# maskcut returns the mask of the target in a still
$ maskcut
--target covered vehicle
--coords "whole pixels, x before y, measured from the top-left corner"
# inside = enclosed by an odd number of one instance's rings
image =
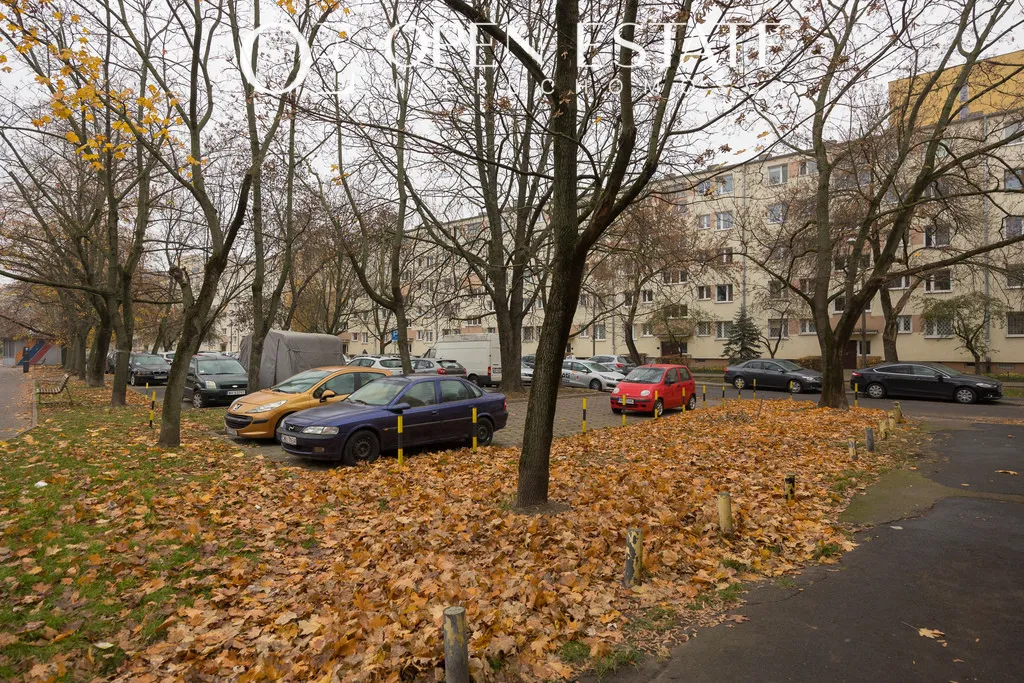
[[[883,398],[890,396],[913,398],[953,400],[962,404],[970,404],[980,400],[996,400],[1002,397],[1002,383],[989,377],[966,374],[937,363],[913,362],[886,363],[855,371],[851,374],[850,389],[858,388],[872,398]]]
[[[343,342],[337,337],[327,334],[304,333],[278,330],[271,330],[267,335],[264,345],[259,372],[259,387],[271,387],[305,370],[320,367],[346,365]],[[239,351],[239,361],[247,372],[251,348],[251,336],[247,335],[242,340]]]
[[[325,407],[314,408],[285,417],[278,428],[278,439],[287,453],[310,459],[340,460],[349,465],[374,461],[383,450],[392,450],[398,447],[397,418],[400,413],[404,417],[403,446],[412,447],[455,442],[467,442],[474,435],[473,408],[477,410],[476,436],[480,445],[489,444],[495,431],[505,427],[508,417],[505,397],[498,393],[484,393],[480,388],[464,379],[439,376],[419,376],[407,375],[381,378],[357,390],[345,400]]]
[[[132,353],[129,359],[129,383],[133,386],[144,384],[162,384],[167,382],[170,366],[163,357],[155,354]]]
[[[754,387],[755,379],[757,388],[787,390],[797,394],[806,391],[821,391],[822,376],[819,371],[805,368],[791,361],[775,359],[755,359],[728,366],[725,371],[724,380],[738,389]]]
[[[562,383],[568,386],[587,387],[593,390],[609,391],[613,388],[626,376],[622,373],[618,372],[598,363],[586,360],[564,360],[562,368]]]
[[[280,420],[292,413],[342,400],[359,388],[380,377],[388,376],[388,372],[384,370],[351,366],[331,366],[304,371],[270,388],[249,394],[233,402],[225,415],[225,424],[228,435],[249,438],[274,438]]]
[[[219,355],[196,355],[190,361],[183,397],[189,400],[195,408],[202,408],[211,405],[228,403],[240,396],[247,394],[248,379],[245,370],[238,361]]]
[[[660,415],[665,409],[676,408],[695,409],[697,404],[695,382],[688,368],[682,365],[660,364],[641,365],[633,370],[613,389],[610,403],[613,413],[632,410]]]

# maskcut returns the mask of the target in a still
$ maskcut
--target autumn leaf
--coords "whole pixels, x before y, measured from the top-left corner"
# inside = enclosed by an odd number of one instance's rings
[[[918,628],[918,633],[920,636],[932,639],[939,639],[945,636],[945,633],[941,631],[922,627],[923,628]]]
[[[1014,476],[1019,476],[1019,473],[1016,471],[999,469],[1001,470],[996,470],[996,473],[1004,474]]]

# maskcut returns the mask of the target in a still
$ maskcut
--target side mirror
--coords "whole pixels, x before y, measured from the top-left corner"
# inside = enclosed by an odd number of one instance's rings
[[[945,378],[944,375],[940,374],[937,373],[937,380],[940,382],[944,382]]]
[[[337,396],[336,392],[329,390],[324,390],[320,397],[320,402],[325,402],[329,399]]]
[[[391,405],[388,409],[393,412],[402,412],[410,409],[411,405],[403,402]]]

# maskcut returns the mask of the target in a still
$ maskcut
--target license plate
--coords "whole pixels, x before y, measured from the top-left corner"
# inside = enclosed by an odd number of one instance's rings
[[[625,404],[628,405],[633,405],[635,402],[635,400],[631,398],[627,398],[625,401]]]
[[[296,437],[288,435],[281,435],[281,442],[284,444],[293,445],[297,445],[297,441]]]
[[[230,428],[226,428],[226,431],[227,435],[234,437],[238,436],[238,430],[236,429]]]
[[[230,390],[226,392],[228,396],[246,395],[245,394],[245,390]]]

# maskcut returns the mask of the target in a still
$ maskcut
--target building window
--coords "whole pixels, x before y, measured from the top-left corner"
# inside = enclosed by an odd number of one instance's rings
[[[721,264],[732,264],[734,261],[733,257],[734,253],[733,251],[733,247],[726,247],[719,250],[719,259]]]
[[[711,186],[712,181],[709,179],[700,182],[695,186],[694,190],[697,195],[709,195],[711,192]]]
[[[641,335],[644,337],[653,337],[653,326],[649,323],[645,323],[641,325]]]
[[[581,293],[579,297],[579,305],[582,307],[589,307],[589,295],[586,293]]]
[[[654,298],[654,294],[653,290],[645,289],[640,291],[640,301],[643,303],[649,303],[653,302]]]
[[[856,351],[858,356],[871,356],[871,340],[862,341],[857,339],[856,347]]]
[[[688,274],[686,270],[677,269],[664,272],[663,275],[663,282],[666,284],[678,284],[687,282],[688,278]]]
[[[595,324],[593,327],[594,339],[598,341],[603,341],[606,337],[606,329],[605,324]]]
[[[699,322],[697,325],[696,332],[697,336],[706,337],[711,335],[711,322]]]
[[[688,308],[686,305],[674,304],[666,306],[663,310],[665,317],[669,319],[680,319],[688,317]]]
[[[730,174],[726,174],[718,178],[715,184],[715,193],[718,195],[729,195],[733,193],[733,176]]]
[[[1013,137],[1016,136],[1020,136],[1024,131],[1024,123],[1018,122],[1007,123],[1003,130],[1003,139],[1009,141],[1005,144],[1012,145],[1024,144],[1024,137]],[[1015,138],[1011,140],[1010,138]]]
[[[805,176],[816,175],[818,171],[816,161],[809,160],[805,161],[801,161],[799,165],[798,175]]]
[[[782,165],[768,166],[768,184],[772,186],[786,184],[788,180],[788,164],[780,164]]]
[[[712,298],[711,291],[711,286],[705,285],[701,285],[697,287],[697,300],[709,300]]]
[[[579,338],[588,338],[589,336],[589,327],[583,327],[583,328],[579,330],[578,335]]]
[[[733,226],[733,215],[731,211],[724,211],[715,213],[716,221],[716,229],[721,230],[730,230]]]
[[[711,225],[711,214],[703,214],[698,216],[698,229],[710,229]]]
[[[1024,312],[1020,311],[1012,311],[1007,313],[1007,336],[1024,336]]]
[[[800,334],[816,334],[816,322],[812,319],[800,319]]]
[[[730,302],[733,300],[733,284],[718,284],[716,287],[715,301],[719,303]]]
[[[889,280],[887,284],[888,289],[893,290],[899,290],[908,289],[910,286],[910,276],[904,275]]]
[[[769,319],[768,324],[768,336],[772,339],[788,338],[788,321],[784,318],[780,319]]]
[[[363,344],[365,344],[369,343],[369,335],[367,332],[363,332],[361,336],[361,340]]]
[[[1020,237],[1024,232],[1024,216],[1006,216],[1003,221],[1004,225],[1004,234],[1005,238]]]
[[[836,313],[840,313],[846,309],[846,303],[845,294],[838,294],[833,301],[833,311]]]
[[[813,296],[814,290],[814,278],[800,278],[798,282],[798,286],[801,292],[805,294]]]
[[[1024,264],[1015,264],[1007,267],[1007,288],[1017,289],[1024,288]]]
[[[948,338],[953,336],[953,322],[951,318],[946,317],[940,318],[925,319],[924,323],[924,336],[930,338]]]
[[[496,327],[488,327],[487,326],[486,331],[489,334],[493,334],[497,332]]]
[[[1012,169],[1004,171],[1004,189],[1008,191],[1020,191],[1022,188],[1022,178],[1024,178],[1024,169]]]
[[[728,339],[729,336],[732,330],[733,321],[716,321],[716,339]]]
[[[774,204],[769,206],[767,216],[767,222],[773,224],[780,224],[784,222],[785,216],[785,204],[778,203],[780,204]]]
[[[775,279],[769,281],[769,298],[773,300],[782,300],[787,298],[788,292],[787,284],[781,280]]]
[[[522,329],[522,338],[524,342],[534,342],[534,327],[530,326],[524,326]]]
[[[466,320],[465,324],[468,326],[479,326],[483,323],[481,318],[472,318]]]
[[[948,226],[928,226],[925,231],[925,247],[944,247],[949,246],[950,240],[950,230]]]
[[[948,292],[952,291],[951,276],[951,271],[948,269],[943,269],[935,272],[927,277],[925,284],[927,292]]]
[[[896,323],[897,333],[901,334],[910,333],[912,332],[912,316],[908,315],[899,315],[896,319]]]

